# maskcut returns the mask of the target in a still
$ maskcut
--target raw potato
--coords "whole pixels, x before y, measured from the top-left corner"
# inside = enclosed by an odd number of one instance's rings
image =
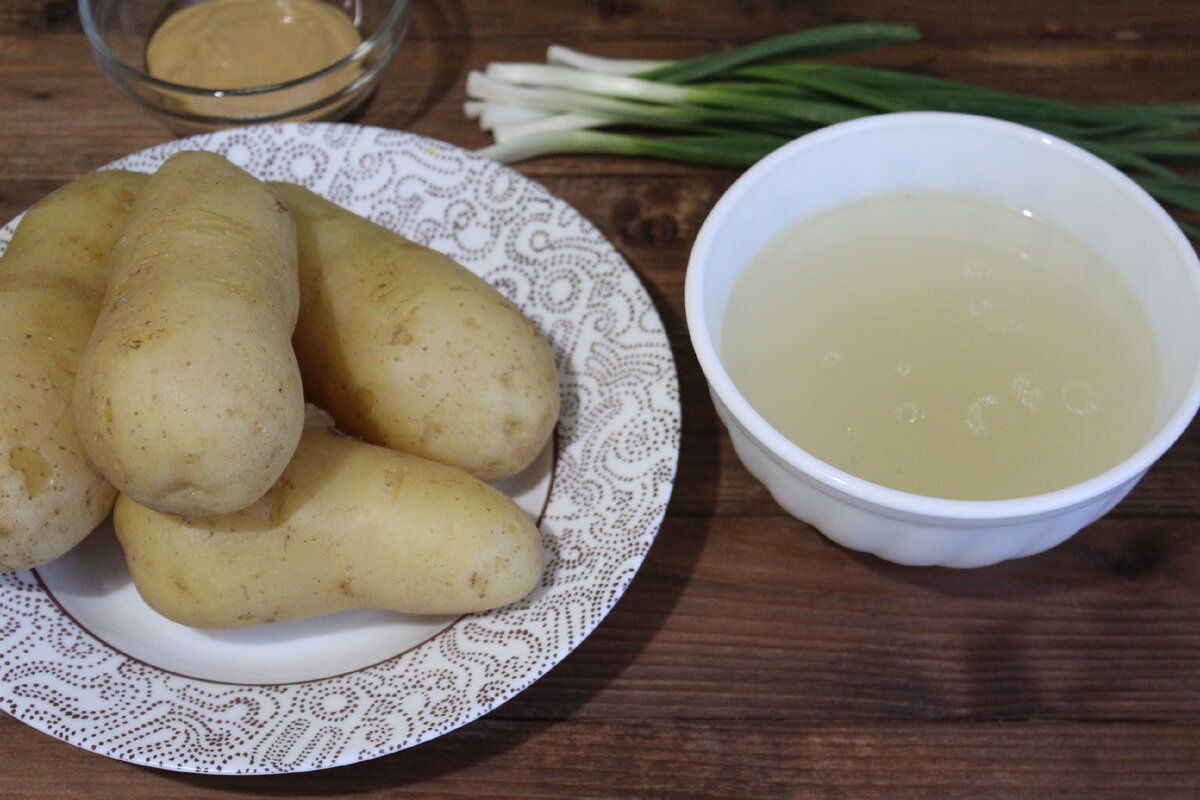
[[[552,435],[559,408],[559,384],[549,346],[534,325],[488,283],[444,255],[407,240],[294,184],[272,184],[288,205],[296,222],[300,258],[301,320],[293,340],[309,398],[331,413],[340,428],[368,441],[465,469],[485,481],[516,475],[533,461]]]
[[[299,310],[294,227],[286,209],[265,184],[214,153],[185,152],[168,159],[140,192],[112,254],[105,302],[76,378],[75,411],[81,438],[94,463],[120,491],[158,510],[197,516],[225,514],[250,505],[270,489],[293,453],[303,428],[304,404],[300,375],[290,341]]]
[[[495,608],[521,599],[536,585],[541,573],[542,544],[535,523],[505,495],[456,468],[368,444],[336,432],[328,416],[313,408],[298,450],[278,483],[267,496],[240,513],[200,522],[155,512],[122,495],[117,501],[113,522],[135,585],[148,605],[175,622],[202,628],[242,627],[357,608],[379,608],[414,614],[459,614]]]
[[[97,315],[104,292],[107,257],[135,195],[147,179],[145,175],[115,170],[89,174],[62,188],[33,206],[20,222],[4,255],[0,259],[0,572],[39,566],[65,553],[87,536],[110,511],[117,492],[89,463],[78,438],[70,406],[73,376]]]

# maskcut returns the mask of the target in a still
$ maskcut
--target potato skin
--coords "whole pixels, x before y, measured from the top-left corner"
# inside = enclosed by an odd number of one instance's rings
[[[513,476],[530,464],[551,437],[559,412],[559,387],[550,347],[535,326],[492,286],[443,254],[413,243],[298,186],[278,182],[272,185],[289,206],[298,228],[302,315],[293,340],[309,399],[330,412],[340,428],[368,441],[462,468],[485,481]]]
[[[523,598],[541,578],[542,556],[540,536],[532,520],[505,495],[458,469],[362,442],[336,432],[328,415],[311,408],[304,435],[292,461],[269,494],[250,507],[232,515],[196,521],[153,511],[124,496],[118,497],[113,522],[135,585],[148,605],[175,622],[202,628],[233,628],[308,617],[355,608],[378,608],[416,614],[459,614],[495,608]]]
[[[147,175],[111,169],[86,175],[37,202],[21,220],[0,262],[0,572],[35,567],[55,559],[84,539],[109,513],[117,493],[110,483],[90,465],[78,436],[71,407],[73,377],[99,311],[106,280],[106,262],[121,225]]]
[[[166,160],[138,195],[110,259],[107,289],[101,312],[76,377],[75,419],[91,460],[120,491],[155,509],[194,516],[225,514],[251,504],[271,488],[294,451],[303,427],[303,390],[290,339],[299,310],[294,227],[286,210],[267,186],[217,154],[185,151]]]

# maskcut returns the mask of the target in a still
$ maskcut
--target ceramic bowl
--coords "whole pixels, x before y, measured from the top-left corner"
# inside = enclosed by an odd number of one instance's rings
[[[784,509],[842,545],[903,564],[977,567],[1036,553],[1060,543],[1112,509],[1188,426],[1200,403],[1200,267],[1194,250],[1166,212],[1127,176],[1078,147],[1036,130],[993,119],[959,114],[915,112],[876,116],[828,127],[789,143],[750,168],[719,200],[699,231],[688,263],[684,304],[691,339],[718,413],[744,466],[766,486]],[[871,483],[821,461],[777,432],[738,391],[722,364],[719,348],[725,301],[745,263],[773,235],[803,216],[871,194],[917,188],[971,193],[1029,210],[1084,241],[1115,266],[1147,310],[1161,358],[1161,384],[1153,434],[1126,460],[1097,476],[1067,488],[1035,496],[973,501],[921,496]]]

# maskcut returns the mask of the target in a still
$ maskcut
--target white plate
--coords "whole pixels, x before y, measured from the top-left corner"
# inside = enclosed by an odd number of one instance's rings
[[[189,148],[217,151],[262,178],[300,182],[341,205],[452,256],[496,285],[542,329],[554,347],[562,385],[562,413],[553,446],[526,473],[501,486],[538,518],[548,557],[542,582],[526,600],[495,612],[456,618],[420,618],[380,612],[355,612],[234,632],[202,632],[168,622],[146,607],[133,588],[107,524],[71,553],[37,570],[0,575],[0,707],[31,726],[79,747],[128,762],[181,771],[262,774],[320,769],[378,757],[436,737],[484,715],[535,681],[582,642],[625,591],[655,537],[670,494],[679,451],[680,411],[676,370],[661,320],[636,276],[604,237],[573,208],[514,171],[449,145],[409,134],[345,124],[304,123],[236,129],[166,143],[109,165],[150,172],[173,152]],[[10,239],[15,222],[0,230],[0,250]]]

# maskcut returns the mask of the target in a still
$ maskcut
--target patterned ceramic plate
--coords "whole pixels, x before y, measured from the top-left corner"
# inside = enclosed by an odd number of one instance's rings
[[[417,618],[379,612],[354,612],[236,632],[198,631],[171,623],[145,607],[132,587],[110,527],[104,526],[75,550],[44,568],[0,576],[0,706],[15,717],[71,744],[124,761],[181,771],[262,774],[320,769],[373,758],[426,741],[480,717],[532,683],[579,645],[625,591],[657,533],[670,493],[679,449],[680,417],[676,371],[662,323],[641,283],[608,241],[572,208],[516,172],[435,140],[376,128],[318,123],[255,127],[172,141],[113,164],[149,172],[178,149],[216,150],[260,177],[303,183],[331,200],[455,258],[491,281],[543,329],[555,350],[564,396],[555,444],[524,474],[501,485],[539,519],[546,549],[546,569],[540,586],[524,601],[494,612],[457,618]],[[0,249],[11,237],[12,224],[0,231]]]

